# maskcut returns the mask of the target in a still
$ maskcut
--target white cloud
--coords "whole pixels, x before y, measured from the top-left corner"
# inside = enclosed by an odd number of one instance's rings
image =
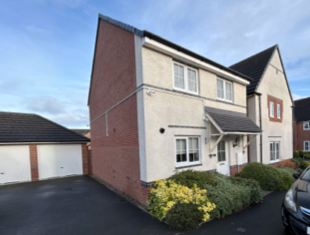
[[[306,98],[304,97],[296,94],[292,94],[293,100],[297,100],[302,98]]]
[[[30,97],[23,101],[23,102],[27,109],[31,111],[32,112],[36,112],[48,114],[60,114],[66,112],[65,110],[66,110],[65,104],[59,100],[55,99],[57,98],[47,97]]]

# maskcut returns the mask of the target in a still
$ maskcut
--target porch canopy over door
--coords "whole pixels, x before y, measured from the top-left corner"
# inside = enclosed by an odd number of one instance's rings
[[[216,128],[217,132],[212,133],[210,129],[210,137],[218,137],[216,143],[212,146],[210,142],[210,153],[212,153],[216,146],[221,141],[224,136],[229,135],[247,135],[251,137],[247,143],[243,146],[243,150],[252,142],[254,138],[262,132],[262,131],[251,119],[247,117],[245,113],[231,111],[214,108],[209,107],[205,107],[206,117],[207,121],[210,121],[213,125]]]

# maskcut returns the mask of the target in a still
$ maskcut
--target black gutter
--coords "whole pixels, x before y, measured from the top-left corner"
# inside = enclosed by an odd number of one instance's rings
[[[144,30],[143,36],[149,38],[167,46],[185,54],[186,54],[203,62],[205,62],[223,70],[243,78],[244,79],[251,82],[253,79],[239,72],[224,66],[193,52],[182,47],[163,38],[148,31]]]

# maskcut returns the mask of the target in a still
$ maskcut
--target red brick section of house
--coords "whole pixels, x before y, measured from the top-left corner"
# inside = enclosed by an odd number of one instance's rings
[[[135,52],[134,41],[134,34],[100,19],[97,35],[92,77],[89,100],[90,118],[91,121],[98,119],[91,123],[91,145],[92,150],[91,159],[93,176],[113,188],[125,194],[141,204],[146,205],[150,188],[141,185],[140,176],[139,148],[138,133],[137,104],[137,98],[135,94],[114,108],[106,114],[103,113],[131,94],[136,90]]]
[[[282,123],[283,115],[283,101],[272,96],[269,96],[268,94],[267,98],[267,102],[268,112],[269,120],[273,122],[278,122]],[[271,117],[270,114],[270,101],[273,101],[274,105],[274,117]],[[281,119],[277,118],[277,104],[280,104],[280,110],[281,116],[280,114],[280,118]]]
[[[310,141],[310,130],[304,130],[303,127],[303,122],[294,122],[294,150],[304,150],[304,141]]]
[[[285,164],[285,162],[290,161],[292,160],[289,159],[285,159],[287,160],[284,160],[270,164],[269,165],[276,167],[280,167],[280,166]]]
[[[31,173],[31,181],[38,181],[39,179],[38,165],[37,150],[37,145],[29,145],[30,157]]]
[[[235,175],[237,172],[238,174],[238,167],[233,167],[235,168],[231,168],[230,171],[230,175],[231,177]],[[239,172],[242,171],[242,170],[244,166],[239,166]]]

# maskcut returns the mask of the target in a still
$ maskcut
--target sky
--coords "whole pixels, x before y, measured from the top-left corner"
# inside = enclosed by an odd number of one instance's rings
[[[116,0],[112,1],[100,0],[22,0],[6,1],[2,0],[0,4],[0,111],[36,113],[69,128],[88,128],[89,122],[89,113],[87,103],[98,18],[98,12],[142,30],[147,30],[221,64],[229,66],[278,43],[281,53],[293,98],[297,99],[310,96],[310,9],[308,0],[254,0],[250,1],[240,0],[219,0],[215,1],[197,0]]]

